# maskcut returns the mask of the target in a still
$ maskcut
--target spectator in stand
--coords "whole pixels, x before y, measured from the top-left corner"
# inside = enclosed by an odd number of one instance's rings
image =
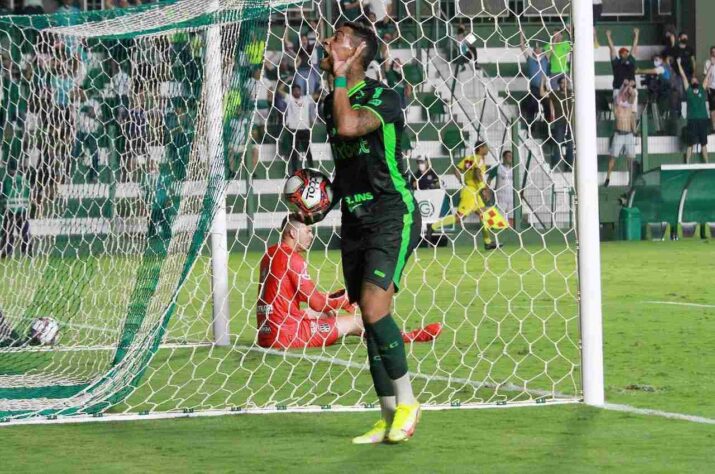
[[[662,56],[669,65],[673,72],[672,79],[674,86],[671,92],[672,97],[671,102],[671,112],[676,117],[681,116],[681,109],[680,105],[684,99],[685,90],[684,84],[678,71],[677,59],[680,58],[688,81],[692,78],[696,66],[693,48],[688,46],[688,35],[682,31],[678,36],[676,45],[676,35],[672,32],[668,31],[666,34],[666,46],[662,52]]]
[[[711,129],[715,131],[715,46],[710,47],[710,57],[705,64],[704,73],[704,80],[709,86],[707,89],[711,120]]]
[[[121,119],[120,123],[127,145],[127,151],[124,157],[121,157],[120,172],[120,181],[130,181],[140,156],[146,154],[147,132],[147,115],[145,109],[145,97],[143,92],[136,95],[134,102],[134,106],[125,112]]]
[[[251,34],[251,40],[245,50],[246,59],[249,65],[253,70],[260,69],[263,62],[263,58],[265,47],[265,41],[261,38],[259,38],[257,34],[254,30]]]
[[[602,0],[593,0],[592,5],[593,3],[593,21],[595,25],[601,18],[603,10]]]
[[[320,74],[314,53],[314,45],[310,44],[309,39],[307,35],[301,35],[300,42],[300,46],[296,58],[296,66],[297,68],[293,84],[299,85],[305,94],[311,94],[319,88],[320,84]]]
[[[459,55],[457,59],[457,64],[459,64],[462,69],[466,69],[466,64],[471,63],[476,67],[478,57],[477,50],[475,45],[476,39],[473,34],[467,32],[466,28],[461,23],[458,27],[456,40],[458,45],[458,51]]]
[[[601,19],[603,9],[602,0],[593,0],[593,22],[594,26],[593,30],[594,42],[594,47],[599,48],[600,46],[596,29],[596,25]]]
[[[388,14],[388,1],[384,0],[363,0],[363,4],[365,8],[370,10],[374,16],[374,22],[371,18],[371,22],[374,24],[383,20]]]
[[[385,40],[385,34],[389,34],[392,39],[397,31],[397,26],[392,18],[389,14],[383,18],[375,25],[376,30],[379,36]]]
[[[133,6],[139,6],[145,4],[152,3],[152,0],[144,0],[146,1],[138,0],[134,0],[131,2],[128,0],[105,0],[105,9],[114,9],[129,8]]]
[[[488,185],[495,190],[496,204],[508,221],[510,227],[514,228],[514,217],[513,213],[514,209],[513,161],[513,155],[511,150],[506,150],[502,152],[502,161],[488,171]],[[496,188],[491,184],[496,179]]]
[[[50,78],[50,85],[52,96],[52,105],[50,105],[50,125],[53,138],[50,145],[52,149],[54,157],[59,163],[66,160],[64,163],[66,172],[69,175],[69,169],[70,161],[65,159],[69,156],[68,148],[72,138],[70,129],[72,113],[72,104],[76,89],[73,66],[65,62],[56,62],[54,71]]]
[[[708,154],[707,149],[708,139],[709,119],[707,109],[707,97],[704,89],[710,88],[707,78],[703,88],[701,87],[698,78],[694,75],[689,82],[687,76],[682,64],[683,60],[678,57],[677,62],[680,75],[683,81],[687,103],[687,127],[688,137],[685,163],[689,164],[692,154],[694,145],[701,145],[701,155],[704,163],[708,163]]]
[[[24,0],[24,6],[17,12],[24,15],[44,14],[45,13],[43,0]]]
[[[619,48],[617,55],[613,41],[611,31],[607,29],[606,33],[610,54],[612,69],[614,78],[612,86],[613,88],[613,103],[615,104],[621,91],[621,87],[626,80],[635,82],[636,62],[635,56],[638,52],[639,28],[634,28],[633,43],[630,52],[626,47]],[[637,107],[637,90],[635,90],[636,96],[634,107]]]
[[[436,172],[432,168],[429,159],[423,156],[418,156],[416,160],[417,164],[417,173],[413,174],[412,184],[412,188],[416,190],[423,190],[440,189],[441,185],[440,179]]]
[[[570,57],[572,49],[571,42],[564,38],[563,30],[556,30],[553,34],[550,44],[548,44],[545,50],[548,56],[550,63],[550,77],[552,89],[559,89],[559,84],[562,77],[567,77],[570,71]]]
[[[312,19],[308,21],[308,26],[304,29],[303,34],[307,35],[310,45],[315,46],[318,42],[318,38],[320,34],[320,23],[318,19]]]
[[[667,99],[670,103],[671,117],[679,117],[681,113],[680,96],[678,93],[678,84],[681,82],[676,80],[677,73],[673,70],[668,62],[663,60],[663,56],[658,55],[653,56],[653,68],[645,69],[636,68],[636,74],[646,74],[647,85],[649,96],[649,101],[653,101],[658,102],[663,99]]]
[[[101,121],[101,106],[97,100],[87,96],[86,92],[82,90],[81,94],[84,98],[78,113],[76,124],[76,137],[72,151],[72,157],[76,160],[82,156],[87,151],[90,155],[90,166],[87,175],[88,181],[93,183],[97,182],[99,171],[99,151],[98,142],[100,137]]]
[[[119,63],[113,60],[112,65],[112,77],[110,83],[112,93],[117,101],[118,109],[127,109],[129,105],[129,97],[131,90],[131,79],[127,71],[127,63]]]
[[[563,170],[568,172],[572,171],[573,161],[573,143],[570,123],[573,107],[573,97],[569,87],[569,82],[567,77],[562,75],[559,80],[558,89],[554,91],[547,91],[546,81],[542,82],[540,93],[543,98],[549,98],[550,118],[550,134],[554,144],[551,160],[551,164],[552,168],[556,168],[561,162],[564,146],[566,147],[565,156],[565,167]]]
[[[679,59],[688,81],[684,82],[684,88],[687,83],[691,81],[694,75],[696,68],[696,64],[695,53],[692,47],[688,45],[688,35],[682,31],[679,35],[678,42],[673,58],[676,64],[672,65],[675,67]]]
[[[636,115],[634,112],[633,107],[637,99],[637,94],[635,86],[635,80],[626,79],[623,83],[614,101],[615,125],[614,134],[612,140],[611,155],[608,165],[607,176],[603,187],[608,187],[610,183],[610,178],[615,165],[616,159],[625,154],[628,161],[630,173],[630,181],[632,183],[635,152]]]
[[[358,19],[362,14],[361,4],[359,0],[339,0],[340,7],[343,15],[347,21],[354,21]]]
[[[57,13],[68,14],[76,14],[80,13],[80,8],[76,4],[75,0],[60,0],[60,5],[57,10]]]
[[[10,163],[7,169],[7,173],[2,183],[2,191],[0,195],[5,203],[5,207],[0,238],[0,258],[5,258],[12,255],[14,250],[15,231],[20,232],[21,244],[20,250],[23,255],[31,256],[32,251],[29,224],[30,198],[31,192],[29,181],[24,174],[24,170],[17,170],[17,163]]]
[[[542,110],[542,99],[540,91],[542,81],[546,79],[549,71],[549,61],[538,40],[533,40],[533,48],[529,48],[526,44],[525,38],[522,34],[520,41],[520,46],[523,53],[526,57],[527,67],[527,75],[529,82],[529,87],[530,93],[527,97],[524,106],[524,116],[529,128],[534,121],[536,116]]]
[[[383,64],[385,67],[384,76],[389,87],[395,90],[400,95],[400,103],[403,110],[406,108],[408,100],[412,97],[412,85],[405,80],[403,72],[403,66],[399,58],[395,58],[392,62],[385,61]]]
[[[284,54],[279,65],[278,76],[279,85],[280,84],[286,87],[292,84],[295,76],[294,63],[292,59]]]
[[[313,167],[312,155],[310,149],[310,132],[316,118],[316,105],[310,95],[304,95],[300,87],[294,84],[291,89],[291,95],[286,101],[286,110],[284,116],[284,126],[289,132],[292,144],[289,159],[289,166],[288,170],[289,174],[301,168],[300,158],[299,153],[305,153],[307,167]]]

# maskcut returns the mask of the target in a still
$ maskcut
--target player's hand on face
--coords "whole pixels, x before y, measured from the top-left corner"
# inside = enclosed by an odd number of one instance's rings
[[[360,56],[362,52],[366,47],[366,43],[362,42],[354,51],[352,55],[345,60],[340,59],[335,48],[331,48],[331,52],[333,67],[333,74],[336,78],[340,76],[345,77],[350,69],[352,65]]]

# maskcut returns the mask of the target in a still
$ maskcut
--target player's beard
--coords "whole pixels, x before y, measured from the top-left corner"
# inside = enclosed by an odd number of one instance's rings
[[[321,70],[328,72],[332,72],[332,59],[329,53],[324,48],[324,56],[320,61],[319,65]]]

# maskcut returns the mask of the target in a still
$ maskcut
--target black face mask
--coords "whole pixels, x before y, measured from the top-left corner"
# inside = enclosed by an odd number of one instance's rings
[[[683,48],[684,47],[687,45],[688,41],[686,40],[680,40],[680,44]]]
[[[698,90],[700,88],[700,84],[698,83],[694,83],[693,85],[692,83],[692,87],[694,90]]]

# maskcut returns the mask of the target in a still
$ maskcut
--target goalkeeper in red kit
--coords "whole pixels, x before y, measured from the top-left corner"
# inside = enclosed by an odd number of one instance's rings
[[[355,305],[350,303],[344,289],[328,295],[318,291],[307,270],[307,263],[303,256],[313,242],[312,228],[291,217],[286,217],[281,226],[281,242],[269,248],[261,260],[257,310],[258,345],[262,347],[284,349],[328,346],[336,343],[339,338],[349,335],[362,336],[364,329],[362,318],[355,313]],[[404,342],[424,342],[433,340],[442,330],[441,324],[436,323],[403,334]],[[301,309],[301,303],[307,303],[309,308]],[[347,314],[339,315],[340,310]]]

